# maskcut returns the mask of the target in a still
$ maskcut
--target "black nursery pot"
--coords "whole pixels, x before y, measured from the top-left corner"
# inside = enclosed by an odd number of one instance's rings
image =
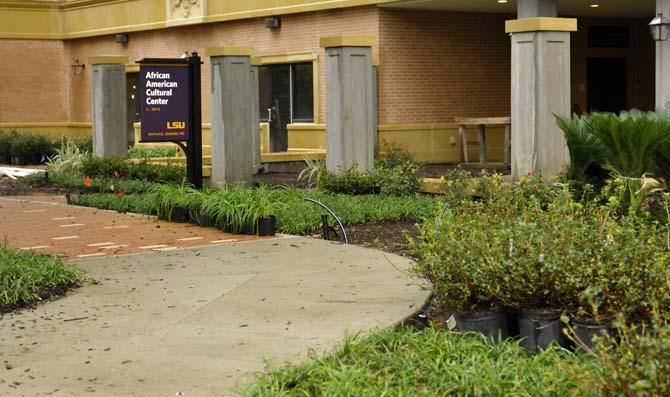
[[[171,217],[171,221],[179,223],[184,223],[188,222],[188,214],[185,208],[181,207],[175,207],[172,211]]]
[[[258,220],[258,236],[275,236],[276,232],[276,216],[272,215],[268,217],[260,217]]]
[[[611,320],[601,320],[599,321],[587,318],[573,318],[571,322],[574,332],[576,348],[584,350],[593,350],[595,344],[593,339],[597,336],[604,336],[611,335],[612,329]]]
[[[481,333],[492,340],[497,341],[505,339],[509,336],[507,314],[505,310],[501,309],[500,310],[468,314],[462,313],[457,313],[455,317],[459,331],[471,331]]]
[[[212,226],[204,211],[202,210],[201,209],[198,213],[198,215],[197,224],[202,227],[208,227]]]
[[[518,320],[520,337],[522,338],[521,345],[532,353],[536,353],[541,350],[548,348],[551,344],[557,344],[564,347],[566,343],[563,331],[563,325],[560,319],[562,311],[544,311],[520,310]]]

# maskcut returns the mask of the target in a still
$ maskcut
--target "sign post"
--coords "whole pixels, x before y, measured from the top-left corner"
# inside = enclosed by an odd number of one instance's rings
[[[187,174],[188,182],[198,189],[202,188],[202,132],[201,109],[201,57],[194,51],[189,58],[145,58],[139,61],[140,67],[140,100],[141,142],[172,142],[180,146],[185,152],[187,159]]]

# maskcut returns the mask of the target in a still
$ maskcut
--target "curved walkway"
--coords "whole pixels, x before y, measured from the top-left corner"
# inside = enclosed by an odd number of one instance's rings
[[[429,292],[405,272],[411,261],[397,256],[353,246],[345,246],[314,239],[286,237],[277,239],[227,243],[215,246],[80,260],[75,263],[100,283],[85,286],[62,299],[42,305],[35,309],[0,316],[0,395],[25,396],[55,395],[148,396],[198,396],[231,395],[249,371],[263,370],[266,358],[279,365],[288,360],[295,362],[304,359],[310,347],[319,352],[336,344],[346,333],[391,325],[414,312],[424,302]]]

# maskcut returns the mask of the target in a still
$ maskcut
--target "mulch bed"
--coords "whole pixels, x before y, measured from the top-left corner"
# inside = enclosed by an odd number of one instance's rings
[[[22,178],[18,178],[15,180],[5,176],[1,176],[0,179],[0,196],[25,195],[45,194],[62,195],[70,191],[72,189],[65,189],[51,185],[47,180],[37,180]]]
[[[369,223],[359,225],[347,226],[345,228],[350,244],[379,250],[411,258],[412,256],[408,243],[408,238],[416,238],[419,234],[417,226],[417,222],[409,221],[391,221],[387,222]],[[305,236],[316,238],[322,238],[322,233],[320,229],[305,234]],[[331,235],[331,240],[342,241],[342,235],[337,227],[338,237]]]

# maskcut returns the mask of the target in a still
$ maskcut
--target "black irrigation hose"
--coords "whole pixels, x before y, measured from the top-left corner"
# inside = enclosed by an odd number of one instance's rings
[[[338,217],[332,210],[322,203],[310,198],[305,198],[306,201],[316,204],[320,206],[326,210],[334,217],[338,224],[343,234],[344,242],[346,244],[348,244],[348,238],[345,230],[342,223]]]

